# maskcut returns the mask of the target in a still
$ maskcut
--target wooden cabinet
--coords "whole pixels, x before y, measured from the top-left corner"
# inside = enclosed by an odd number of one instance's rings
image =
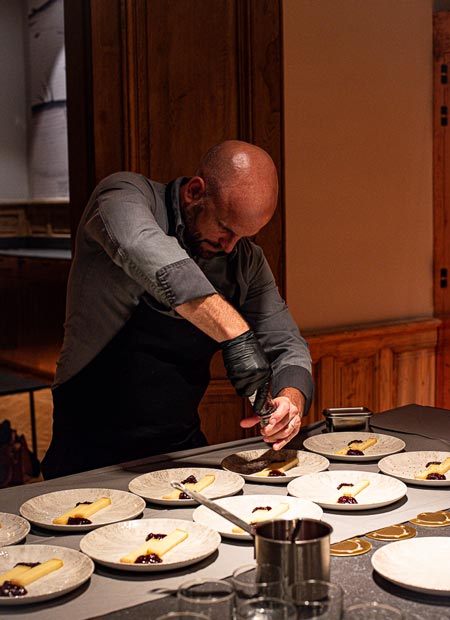
[[[47,259],[12,256],[0,256],[0,297],[2,301],[2,326],[0,332],[0,363],[12,366],[53,378],[56,361],[62,343],[65,308],[66,285],[70,264],[70,260]]]

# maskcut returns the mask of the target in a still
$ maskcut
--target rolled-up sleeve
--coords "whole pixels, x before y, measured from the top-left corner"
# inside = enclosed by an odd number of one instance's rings
[[[107,188],[99,191],[92,211],[86,223],[85,229],[90,238],[104,250],[115,264],[122,269],[147,292],[167,307],[173,307],[197,298],[215,294],[216,290],[195,262],[189,256],[175,237],[168,235],[162,227],[166,222],[158,222],[155,216],[156,198],[150,188],[141,189],[131,183],[120,180],[109,182]]]
[[[312,401],[314,390],[314,383],[311,372],[311,358],[308,344],[302,336],[288,308],[280,295],[269,266],[260,248],[254,246],[254,254],[249,268],[251,272],[248,276],[249,285],[245,299],[241,305],[240,310],[255,332],[270,360],[273,373],[272,391],[275,396],[285,387],[294,387],[301,391],[306,399],[305,414],[308,410]]]

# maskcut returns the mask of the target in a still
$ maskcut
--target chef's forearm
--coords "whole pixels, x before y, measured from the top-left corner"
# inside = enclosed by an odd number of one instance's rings
[[[237,337],[249,329],[249,325],[235,309],[218,294],[214,294],[208,296],[199,298],[175,307],[176,312],[181,316],[193,324],[217,342],[222,342]]]

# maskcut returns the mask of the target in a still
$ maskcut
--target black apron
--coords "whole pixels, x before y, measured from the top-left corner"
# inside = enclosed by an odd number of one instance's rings
[[[42,463],[44,478],[50,478],[162,453],[198,447],[207,444],[201,429],[197,408],[210,380],[209,366],[212,357],[219,347],[217,343],[186,320],[171,316],[152,307],[155,301],[144,295],[128,322],[96,358],[72,378],[53,390],[54,409],[52,442]]]

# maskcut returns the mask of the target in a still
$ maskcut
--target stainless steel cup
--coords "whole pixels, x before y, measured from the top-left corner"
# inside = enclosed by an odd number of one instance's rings
[[[333,529],[329,524],[318,520],[303,518],[305,519],[276,520],[260,524],[256,527],[255,542],[255,557],[258,565],[273,564],[280,567],[282,578],[286,585],[310,579],[329,581],[330,573],[330,535]]]

